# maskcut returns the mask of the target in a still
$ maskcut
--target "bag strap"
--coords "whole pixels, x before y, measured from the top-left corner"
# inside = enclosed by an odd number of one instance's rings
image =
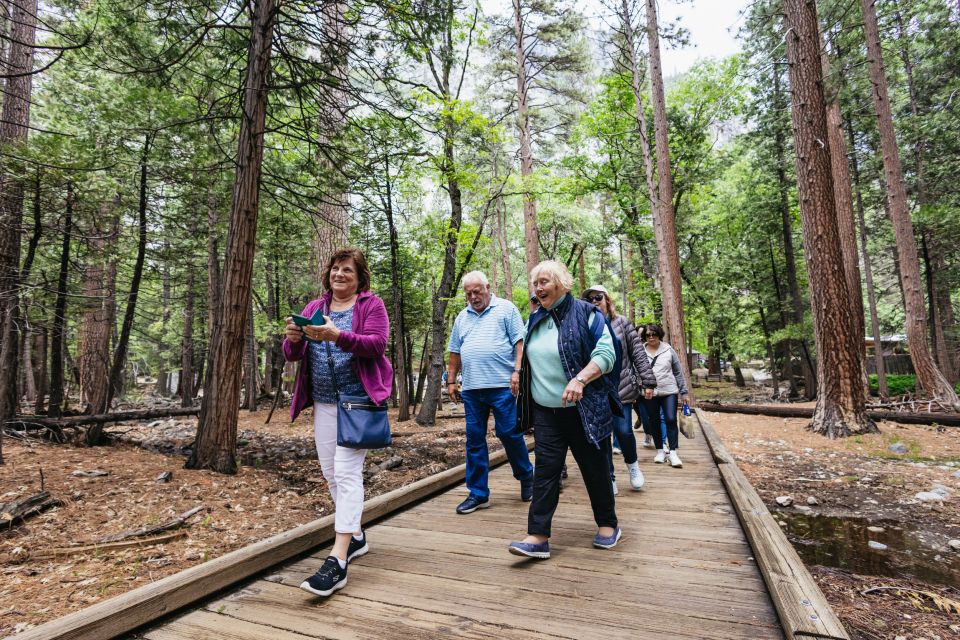
[[[331,380],[335,396],[339,402],[340,395],[334,368],[334,363],[329,343],[329,341],[324,340],[324,346],[326,351],[328,368],[330,372]],[[329,308],[327,311],[324,315],[329,315]]]

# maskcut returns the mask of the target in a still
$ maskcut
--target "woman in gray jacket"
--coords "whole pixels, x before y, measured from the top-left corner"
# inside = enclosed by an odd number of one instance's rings
[[[662,327],[656,324],[646,324],[641,327],[640,336],[645,346],[645,352],[649,359],[657,382],[657,387],[652,398],[643,400],[648,419],[652,420],[660,415],[662,409],[667,431],[669,450],[664,445],[661,430],[657,424],[645,425],[645,430],[653,435],[657,452],[654,463],[664,463],[668,458],[672,467],[679,468],[683,465],[676,451],[679,445],[677,415],[679,395],[685,403],[688,395],[678,355],[670,345],[662,341],[664,334]]]
[[[657,383],[652,371],[642,343],[635,327],[627,318],[616,313],[615,305],[607,290],[602,285],[595,285],[583,292],[583,298],[600,308],[609,321],[622,347],[622,367],[619,385],[619,394],[623,407],[623,417],[616,420],[615,433],[626,464],[632,489],[640,490],[644,483],[644,476],[639,468],[636,439],[632,429],[632,404],[643,397],[653,397],[653,391]],[[609,461],[610,474],[614,495],[618,494],[611,450]]]

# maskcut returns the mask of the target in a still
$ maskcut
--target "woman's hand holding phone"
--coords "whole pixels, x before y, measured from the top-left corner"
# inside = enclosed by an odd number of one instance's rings
[[[340,332],[333,324],[329,317],[325,316],[318,310],[311,319],[294,313],[286,319],[287,323],[285,331],[287,337],[291,342],[296,343],[304,337],[313,342],[328,341],[335,342]]]

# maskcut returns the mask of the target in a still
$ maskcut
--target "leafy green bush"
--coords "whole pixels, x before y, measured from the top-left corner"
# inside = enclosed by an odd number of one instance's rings
[[[893,397],[900,396],[907,393],[913,393],[916,389],[916,376],[911,374],[906,374],[896,375],[892,374],[886,376],[888,389],[890,396]],[[879,395],[878,378],[876,374],[868,375],[871,395]],[[954,387],[956,392],[960,395],[960,381]]]

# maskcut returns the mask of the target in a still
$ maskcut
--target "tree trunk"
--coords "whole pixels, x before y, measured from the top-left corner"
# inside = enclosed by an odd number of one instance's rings
[[[384,170],[386,181],[386,187],[385,210],[388,226],[390,242],[391,286],[392,309],[395,327],[394,334],[394,364],[397,382],[396,389],[398,396],[398,421],[406,421],[410,419],[410,405],[409,388],[407,382],[407,355],[405,339],[406,330],[403,309],[403,297],[399,259],[399,246],[397,230],[394,221],[393,206],[392,180],[389,168],[389,156],[386,157]]]
[[[533,160],[531,144],[532,131],[530,127],[527,64],[525,45],[525,21],[522,11],[521,0],[513,0],[514,33],[516,42],[517,96],[517,123],[520,141],[520,164],[523,195],[523,209],[526,271],[528,275],[539,262],[539,231],[537,222],[536,203],[530,190],[533,170]],[[529,290],[529,281],[526,288]]]
[[[66,206],[57,292],[51,336],[50,359],[50,375],[48,415],[54,418],[59,418],[62,414],[62,406],[64,398],[64,373],[63,369],[64,355],[64,332],[67,295],[67,285],[74,199],[72,182],[67,181]]]
[[[659,45],[658,24],[655,0],[647,0],[647,24],[656,149],[658,177],[657,204],[654,225],[662,229],[658,250],[664,257],[662,263],[666,270],[661,275],[663,279],[663,313],[668,341],[678,354],[686,354],[686,339],[684,329],[684,314],[673,194],[673,187],[668,136],[668,126]],[[691,380],[688,361],[681,356],[681,368],[686,379]],[[693,395],[691,386],[691,399]]]
[[[109,388],[106,406],[109,410],[112,400],[122,393],[123,385],[123,374],[132,326],[135,315],[143,269],[147,242],[147,209],[148,205],[147,192],[148,157],[151,140],[150,134],[145,136],[141,159],[138,216],[138,248],[127,304],[120,334],[115,347],[109,380]],[[87,434],[88,445],[99,444],[94,438],[99,438],[100,433],[92,428]]]
[[[317,214],[319,219],[315,236],[315,248],[317,257],[316,280],[318,290],[322,290],[322,272],[331,256],[338,250],[347,246],[350,226],[349,203],[341,173],[339,153],[336,147],[346,123],[346,114],[348,106],[349,60],[345,14],[348,5],[341,0],[333,0],[319,5],[323,19],[323,30],[326,56],[332,67],[331,72],[325,79],[326,102],[319,124],[319,139],[321,175],[327,179],[320,201]]]
[[[446,309],[454,291],[457,263],[457,255],[458,235],[462,220],[462,207],[461,196],[455,163],[453,122],[447,117],[444,133],[444,162],[443,173],[446,175],[451,208],[450,221],[446,236],[443,268],[440,284],[435,295],[432,306],[430,363],[428,368],[426,393],[416,420],[420,425],[433,425],[440,401],[442,376],[446,341]]]
[[[240,127],[227,250],[224,262],[223,297],[218,312],[221,319],[220,328],[212,343],[212,350],[194,448],[186,467],[193,469],[209,469],[223,473],[236,473],[237,412],[240,390],[240,375],[246,322],[251,302],[251,284],[259,203],[259,193],[272,40],[275,15],[274,0],[256,0],[253,6],[243,98],[243,114]]]
[[[853,151],[851,155],[854,181],[856,192],[859,233],[866,285],[868,302],[871,324],[871,331],[874,342],[874,361],[878,379],[878,389],[880,400],[885,399],[889,396],[879,323],[877,305],[877,299],[873,277],[872,266],[868,246],[864,207],[863,203],[858,159],[855,150],[855,142],[852,124],[849,117],[846,121],[846,129],[850,146]]]
[[[863,296],[857,246],[857,236],[854,225],[853,197],[839,101],[839,88],[827,97],[826,108],[827,130],[838,227],[843,258],[844,273],[847,283],[854,335],[860,336],[860,353],[864,364],[866,356],[864,336],[865,336]],[[820,39],[822,68],[825,82],[831,75],[830,62],[821,38]],[[863,382],[865,395],[869,395],[869,387],[866,376],[865,364],[860,367],[864,375]]]
[[[163,263],[161,269],[161,332],[163,336],[167,336],[169,331],[171,294],[170,267],[170,243],[166,236],[163,243]],[[165,338],[158,350],[158,357],[160,361],[160,370],[157,377],[156,391],[161,397],[166,398],[171,394],[170,383],[170,372],[172,368],[170,364],[170,345]]]
[[[108,381],[110,366],[110,340],[114,325],[113,304],[108,276],[108,263],[116,259],[113,243],[108,241],[116,209],[119,205],[119,195],[113,201],[102,205],[91,230],[89,261],[83,276],[83,305],[79,335],[80,400],[84,413],[101,414],[107,412]]]
[[[203,366],[207,372],[211,370],[210,361],[213,356],[213,347],[216,337],[219,333],[221,300],[221,277],[219,259],[219,203],[214,189],[210,190],[207,200],[208,226],[207,251],[207,327],[208,334],[206,352]],[[205,379],[198,376],[198,381],[204,379],[204,387],[206,391]]]
[[[803,326],[804,315],[803,304],[797,274],[796,255],[793,243],[792,216],[789,203],[785,151],[786,147],[781,130],[777,127],[775,131],[775,142],[777,157],[777,170],[780,198],[781,221],[785,260],[792,315],[791,322],[799,328]],[[805,340],[797,340],[799,348],[798,353],[805,390],[805,398],[812,399],[816,395],[816,378],[812,361]],[[779,73],[774,70],[773,76],[774,82],[775,102],[778,108],[787,109],[781,98]],[[790,370],[790,379],[793,381],[792,364]]]
[[[185,299],[180,360],[180,388],[181,406],[188,407],[193,405],[194,385],[194,369],[193,364],[194,352],[193,328],[195,308],[195,266],[189,259],[186,264],[187,274]],[[191,223],[191,236],[196,236],[196,223],[194,218]]]
[[[33,339],[29,323],[24,317],[23,338],[22,366],[21,368],[24,380],[23,385],[25,398],[28,403],[34,403],[37,398],[37,387],[33,361],[34,361],[32,347]]]
[[[877,432],[876,425],[867,417],[862,384],[862,336],[855,334],[846,279],[834,276],[845,273],[832,180],[830,150],[821,142],[828,139],[819,42],[819,26],[815,0],[785,0],[785,22],[790,81],[793,96],[791,113],[795,140],[796,170],[815,337],[819,359],[817,404],[810,428],[829,437],[842,437],[857,433]]]
[[[24,194],[24,182],[9,166],[9,155],[0,160],[0,422],[13,417],[17,411],[18,399],[17,394],[18,366],[20,357],[19,336],[19,306],[21,229]],[[27,140],[29,127],[36,28],[38,4],[36,0],[14,0],[9,4],[10,42],[6,55],[4,72],[9,74],[3,87],[3,100],[0,115],[0,147],[7,148],[24,144]],[[0,433],[0,464],[3,464],[2,447],[2,433]]]
[[[244,366],[245,380],[244,385],[246,389],[245,398],[245,406],[248,411],[255,412],[257,409],[257,398],[258,394],[257,375],[258,370],[257,347],[254,326],[253,300],[251,298],[247,316],[247,324],[246,329]]]
[[[37,339],[39,344],[37,360],[38,364],[37,378],[38,384],[36,402],[34,410],[35,414],[40,415],[44,414],[46,410],[46,398],[48,390],[47,368],[48,354],[47,328],[45,326],[40,329]]]
[[[495,209],[495,214],[497,217],[497,240],[502,261],[504,289],[503,294],[506,299],[513,302],[513,279],[509,246],[507,240],[507,213],[505,203],[503,197],[498,194]]]
[[[899,259],[901,282],[905,299],[906,330],[911,358],[920,388],[935,398],[960,409],[960,399],[933,360],[927,341],[927,329],[916,242],[906,199],[906,190],[889,101],[874,0],[861,0],[868,57],[873,99],[877,117],[887,189],[887,195]]]

